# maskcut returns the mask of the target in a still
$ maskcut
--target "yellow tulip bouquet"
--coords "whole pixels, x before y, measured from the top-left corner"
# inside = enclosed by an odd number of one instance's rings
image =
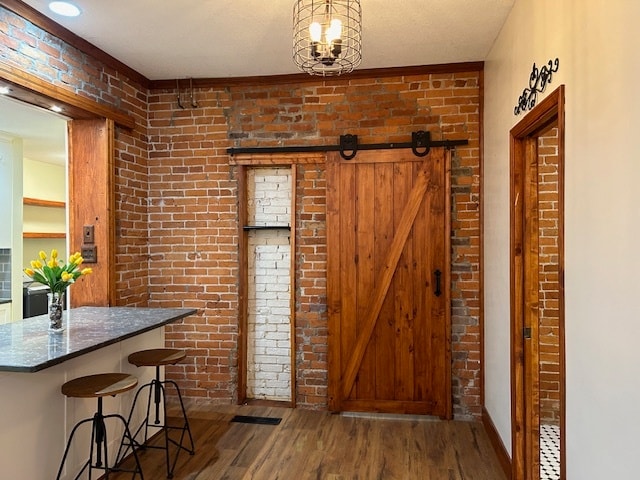
[[[34,280],[48,286],[52,293],[63,294],[69,285],[73,284],[78,277],[92,273],[92,268],[79,269],[79,265],[84,261],[79,252],[72,254],[66,264],[59,260],[57,250],[53,249],[49,260],[44,250],[39,252],[39,259],[30,261],[31,267],[24,270],[25,274]]]

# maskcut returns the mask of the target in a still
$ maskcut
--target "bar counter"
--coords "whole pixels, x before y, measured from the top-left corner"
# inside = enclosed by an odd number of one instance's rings
[[[48,332],[48,315],[29,318],[0,326],[0,479],[49,480],[55,477],[67,439],[73,426],[82,419],[92,417],[96,409],[96,399],[65,398],[60,389],[66,381],[85,375],[112,372],[123,372],[137,377],[140,385],[149,382],[155,375],[154,368],[138,368],[127,361],[128,355],[136,351],[165,346],[165,326],[197,312],[193,309],[138,308],[132,307],[80,307],[63,312],[63,333]],[[73,480],[86,458],[90,441],[91,427],[79,430],[70,453],[62,480]],[[128,415],[135,389],[117,396],[104,398],[104,412]],[[110,429],[109,442],[109,454],[113,462],[118,449],[121,432],[113,425],[107,425]],[[184,364],[197,364],[192,352],[188,352]]]
[[[49,320],[47,314],[25,319],[14,323],[0,325],[0,371],[25,372],[35,372],[58,364],[70,359],[110,345],[165,325],[195,313],[196,309],[169,309],[126,307],[81,307],[65,311],[63,315],[63,333],[48,332]]]

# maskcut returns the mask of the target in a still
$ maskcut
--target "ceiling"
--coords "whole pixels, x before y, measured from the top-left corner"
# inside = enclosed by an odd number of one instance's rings
[[[49,163],[62,164],[66,163],[66,144],[67,130],[65,118],[51,111],[44,110],[40,108],[5,97],[0,96],[0,134],[4,133],[14,137],[22,137],[23,156],[33,160],[44,161]]]
[[[186,78],[217,78],[272,75],[298,73],[292,59],[292,21],[294,0],[74,0],[83,13],[77,18],[64,18],[48,10],[48,0],[23,0],[29,5],[151,80]],[[361,0],[363,26],[362,39],[363,59],[359,69],[483,61],[516,0]],[[0,131],[22,137],[25,157],[52,162],[64,162],[66,133],[64,119],[56,114],[0,97]]]
[[[48,9],[49,0],[22,0],[29,5],[151,80],[186,78],[217,78],[298,73],[292,59],[292,24],[294,0],[71,0],[83,11],[79,17],[67,18],[55,14]],[[486,57],[515,0],[361,0],[363,29],[362,34],[363,59],[359,69],[480,61]]]

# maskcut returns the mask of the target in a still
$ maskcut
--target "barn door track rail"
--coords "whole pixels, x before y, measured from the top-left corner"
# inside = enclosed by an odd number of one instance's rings
[[[419,157],[423,157],[427,155],[432,147],[443,147],[450,149],[456,146],[467,145],[469,139],[455,140],[445,140],[431,141],[430,132],[421,130],[413,132],[411,142],[384,143],[358,144],[358,136],[350,134],[340,135],[339,145],[324,145],[273,147],[248,147],[244,148],[232,147],[227,149],[227,153],[232,156],[238,154],[255,154],[288,153],[318,152],[339,151],[343,159],[350,160],[354,158],[359,150],[375,150],[388,149],[411,148],[414,154]]]

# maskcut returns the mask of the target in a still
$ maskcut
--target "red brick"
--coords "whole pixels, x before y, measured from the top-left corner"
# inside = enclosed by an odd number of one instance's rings
[[[23,33],[9,33],[24,28],[24,21],[7,11],[0,25],[9,63],[27,68],[34,62],[44,79],[47,71],[65,71],[56,86],[118,108],[124,108],[137,119],[133,132],[116,127],[115,164],[115,195],[117,231],[116,278],[118,305],[197,307],[198,314],[166,329],[167,344],[190,350],[191,364],[168,368],[167,374],[184,386],[184,396],[193,401],[235,402],[238,394],[237,343],[238,333],[237,175],[225,150],[229,146],[258,146],[334,144],[345,131],[359,135],[362,142],[408,141],[416,128],[431,130],[433,138],[469,138],[470,146],[454,151],[452,181],[458,195],[453,195],[452,297],[469,313],[452,317],[452,326],[461,330],[451,350],[465,358],[455,360],[452,373],[455,414],[480,416],[479,252],[479,77],[477,72],[384,78],[335,79],[302,84],[196,89],[194,94],[200,108],[179,109],[174,91],[149,91],[62,42],[58,51],[55,39],[38,53],[10,46],[27,39]],[[307,260],[297,263],[296,321],[297,405],[306,408],[327,408],[326,229],[326,186],[323,165],[300,165],[296,193],[298,201],[296,246]]]

